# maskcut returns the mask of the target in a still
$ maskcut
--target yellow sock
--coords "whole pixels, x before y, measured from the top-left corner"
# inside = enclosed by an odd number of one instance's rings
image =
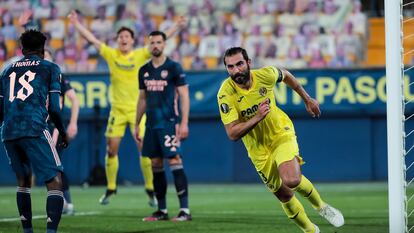
[[[151,191],[155,190],[154,189],[153,182],[153,177],[151,160],[149,157],[145,157],[141,155],[140,158],[140,163],[141,171],[143,175],[145,185],[145,189]]]
[[[308,233],[312,233],[316,230],[313,224],[307,216],[304,209],[302,205],[299,201],[294,195],[288,202],[283,203],[281,202],[283,208],[287,216],[297,224],[304,232]]]
[[[295,188],[294,187],[294,191],[296,191],[302,195],[304,197],[309,200],[313,207],[313,208],[318,210],[324,206],[325,204],[322,200],[318,192],[311,182],[304,176],[302,175],[300,184]]]
[[[105,168],[106,173],[107,183],[107,189],[111,190],[115,190],[117,186],[116,182],[117,180],[117,174],[119,165],[118,156],[118,155],[113,156],[115,157],[108,157],[108,155],[106,155],[105,160],[106,170]]]

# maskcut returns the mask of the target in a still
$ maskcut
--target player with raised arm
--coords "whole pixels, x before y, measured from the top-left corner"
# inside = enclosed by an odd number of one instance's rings
[[[84,37],[98,49],[102,57],[107,61],[110,73],[112,106],[105,135],[107,139],[106,166],[107,188],[106,193],[98,200],[102,204],[108,204],[110,197],[117,193],[117,183],[116,183],[119,164],[118,159],[119,146],[128,123],[132,132],[134,132],[135,124],[135,118],[138,95],[138,70],[151,56],[147,47],[133,49],[134,33],[132,29],[125,27],[121,27],[117,33],[117,40],[118,48],[112,48],[96,38],[87,28],[78,21],[76,12],[72,11],[68,16],[71,22],[80,33]],[[151,160],[147,157],[140,156],[140,163],[145,183],[145,188],[150,200],[149,204],[156,207],[156,200],[154,194],[153,180],[151,168]],[[180,17],[176,24],[167,31],[167,37],[171,36],[186,24],[186,18]],[[144,134],[145,120],[140,123],[142,128],[140,132]],[[136,142],[139,152],[142,146],[137,140]]]
[[[152,161],[152,167],[154,178],[154,185],[157,201],[158,199],[158,210],[154,212],[151,216],[144,218],[143,221],[148,221],[169,220],[166,200],[167,182],[164,167],[164,159],[168,160],[169,165],[173,175],[180,208],[178,215],[171,220],[176,221],[187,221],[192,220],[190,213],[188,202],[188,182],[184,170],[181,156],[180,141],[188,137],[189,99],[189,95],[188,86],[185,80],[185,74],[180,64],[172,60],[163,54],[166,39],[166,35],[162,32],[158,31],[154,31],[149,34],[150,45],[150,49],[152,56],[151,60],[142,67],[139,72],[140,91],[136,117],[136,126],[134,135],[137,141],[143,141],[143,154],[150,157]],[[145,112],[147,116],[146,129],[144,139],[142,139],[140,129],[138,126]],[[178,98],[180,101],[180,116],[178,112]]]
[[[339,227],[345,223],[341,212],[324,202],[313,185],[301,172],[300,165],[304,163],[300,155],[293,123],[287,115],[277,107],[273,88],[276,83],[283,82],[300,95],[304,102],[307,110],[313,117],[319,117],[321,113],[318,102],[309,95],[290,72],[271,66],[250,70],[251,61],[245,49],[237,47],[227,49],[224,55],[224,64],[230,76],[222,84],[218,92],[217,97],[221,118],[228,136],[232,140],[242,140],[248,152],[249,157],[261,178],[268,188],[279,200],[287,216],[296,223],[303,232],[312,233],[320,232],[319,228],[308,218],[302,205],[294,195],[295,191],[311,202],[314,209],[334,226]]]
[[[38,179],[45,183],[48,191],[46,204],[47,220],[47,233],[57,232],[58,225],[62,214],[63,198],[61,176],[63,169],[59,157],[53,144],[51,136],[47,128],[47,117],[51,118],[62,136],[61,146],[66,147],[69,141],[60,114],[59,100],[61,71],[57,65],[43,59],[46,38],[41,32],[34,30],[28,30],[21,35],[20,39],[24,57],[6,67],[0,76],[0,120],[3,124],[1,130],[2,138],[11,166],[16,174],[18,186],[17,191],[17,204],[24,233],[32,233],[31,186],[32,168]]]

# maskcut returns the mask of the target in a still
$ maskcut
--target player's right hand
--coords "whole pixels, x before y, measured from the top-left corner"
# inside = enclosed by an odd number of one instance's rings
[[[74,24],[74,23],[78,22],[78,16],[75,10],[72,10],[70,14],[69,13],[68,17],[70,21],[70,22]]]
[[[256,114],[257,118],[258,116],[260,120],[261,120],[266,117],[266,116],[270,111],[270,101],[269,99],[265,99],[264,101],[259,104],[257,113]]]
[[[60,147],[65,148],[69,145],[69,143],[70,139],[66,133],[63,135],[61,135],[61,139],[62,139],[60,143],[59,144]]]

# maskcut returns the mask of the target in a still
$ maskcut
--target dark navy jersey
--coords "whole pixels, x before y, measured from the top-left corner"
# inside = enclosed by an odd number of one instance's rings
[[[155,69],[151,61],[142,66],[139,71],[139,88],[146,91],[146,112],[147,118],[146,125],[151,128],[163,128],[166,122],[178,122],[178,108],[177,101],[178,97],[176,87],[186,85],[185,75],[180,64],[168,58],[167,58],[164,64],[156,68]]]
[[[61,91],[60,95],[61,97],[61,109],[63,109],[65,102],[65,93],[73,88],[71,86],[69,81],[63,73],[60,80],[60,85]],[[51,134],[53,134],[53,130],[55,127],[55,126],[51,119],[49,117],[47,124],[48,122],[48,128]]]
[[[60,85],[61,73],[59,67],[55,64],[48,61],[44,60],[37,56],[31,55],[23,58],[18,61],[11,64],[4,70],[0,77],[0,96],[3,103],[3,112],[2,141],[11,140],[23,137],[36,137],[43,134],[43,130],[47,129],[48,110],[47,109],[49,92],[60,92]]]
[[[65,75],[62,75],[61,78],[60,82],[61,94],[62,102],[61,100],[62,106],[61,105],[62,109],[64,106],[64,102],[65,98],[64,97],[66,92],[72,89],[71,84],[70,86],[70,81],[67,79]]]
[[[72,89],[71,84],[70,86],[70,81],[67,79],[65,75],[62,75],[61,78],[60,82],[61,92],[61,96],[63,97],[68,90]]]

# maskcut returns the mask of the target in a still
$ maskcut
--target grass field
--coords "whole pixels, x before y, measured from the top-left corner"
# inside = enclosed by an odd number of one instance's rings
[[[98,198],[104,191],[104,187],[96,187],[84,189],[79,187],[72,187],[72,198],[74,202],[76,211],[75,216],[63,216],[59,228],[60,233],[107,233],[111,232],[128,233],[154,233],[158,232],[167,233],[177,232],[182,233],[209,233],[220,232],[249,233],[264,232],[290,233],[301,232],[293,223],[288,220],[276,198],[266,190],[263,185],[203,184],[203,185],[190,185],[190,202],[193,218],[193,222],[142,222],[142,218],[154,211],[147,204],[147,199],[142,186],[119,187],[118,193],[107,206],[98,205]],[[316,185],[325,200],[342,211],[345,217],[346,225],[338,229],[331,226],[312,209],[309,203],[301,199],[310,217],[320,228],[322,232],[355,233],[388,233],[387,187],[386,183],[344,183],[342,184],[320,184]],[[0,187],[0,233],[22,232],[15,202],[15,187]],[[45,232],[45,203],[46,189],[41,187],[37,187],[32,190],[32,197],[33,215],[39,219],[33,220],[34,228],[36,233]],[[177,200],[174,187],[170,185],[168,195],[169,212],[170,216],[177,214]]]

